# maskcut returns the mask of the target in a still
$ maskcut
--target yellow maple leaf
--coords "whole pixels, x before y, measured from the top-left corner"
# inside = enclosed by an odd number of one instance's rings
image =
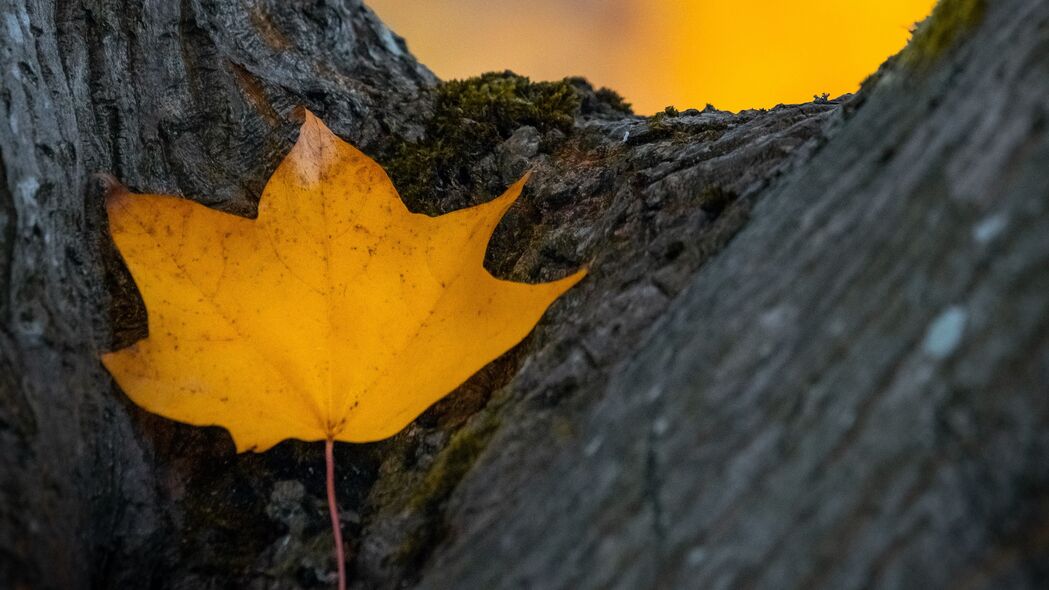
[[[287,438],[330,441],[354,442],[376,441],[397,433],[425,409],[526,336],[550,304],[585,275],[585,269],[558,281],[535,285],[494,279],[482,266],[488,240],[504,213],[521,193],[527,175],[491,202],[437,217],[408,212],[381,166],[330,132],[317,118],[307,112],[296,144],[268,181],[255,220],[216,211],[182,198],[113,191],[107,199],[110,231],[146,303],[150,336],[128,348],[103,355],[103,363],[130,398],[146,410],[187,424],[224,426],[232,435],[238,451],[262,451]]]

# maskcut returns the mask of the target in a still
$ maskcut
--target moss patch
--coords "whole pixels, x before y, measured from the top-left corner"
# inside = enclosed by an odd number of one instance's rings
[[[441,514],[442,506],[476,461],[499,426],[498,414],[489,408],[474,421],[454,434],[424,478],[418,485],[408,504],[410,509],[424,516],[423,524],[415,529],[401,542],[392,558],[412,570],[418,570],[425,562],[433,549],[446,534],[446,524]]]
[[[931,15],[916,26],[912,39],[900,57],[904,65],[914,69],[924,68],[936,60],[956,43],[962,35],[977,25],[983,18],[985,11],[985,0],[939,0]]]
[[[456,432],[449,441],[447,446],[440,454],[410,500],[411,507],[418,510],[434,509],[447,498],[473,465],[499,425],[499,421],[494,412],[488,411],[477,420]]]
[[[398,141],[384,162],[401,194],[410,205],[420,204],[436,193],[448,190],[476,191],[477,187],[472,172],[479,162],[522,126],[533,126],[543,135],[554,129],[566,134],[571,131],[581,103],[580,94],[570,80],[555,82],[532,82],[526,77],[507,72],[487,73],[474,78],[446,82],[437,87],[433,115],[426,125],[424,137],[417,141]]]

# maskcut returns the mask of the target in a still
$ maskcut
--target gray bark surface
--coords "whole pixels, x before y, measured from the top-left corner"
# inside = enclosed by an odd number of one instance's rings
[[[761,194],[748,223],[725,250],[698,271],[628,356],[605,371],[606,380],[571,424],[571,435],[555,443],[531,420],[499,432],[452,496],[444,518],[454,535],[437,549],[422,575],[423,588],[1040,588],[1049,578],[1049,231],[1049,4],[1017,1],[995,3],[966,45],[933,71],[914,76],[891,67],[864,93],[864,103],[833,128],[822,150]],[[539,462],[529,462],[537,446],[557,448]]]
[[[646,118],[628,114],[606,94],[574,80],[579,106],[568,131],[529,121],[504,131],[477,159],[408,204],[434,212],[485,200],[531,167],[534,180],[494,237],[487,264],[498,275],[519,280],[548,279],[589,263],[590,276],[553,307],[531,336],[387,442],[337,448],[338,485],[353,586],[360,588],[954,588],[1040,588],[1049,581],[1049,5],[1042,0],[1001,0],[937,55],[890,60],[856,97],[732,114],[709,108]],[[0,427],[0,588],[330,588],[334,566],[324,503],[322,445],[288,440],[267,453],[236,455],[224,430],[186,426],[148,415],[128,402],[98,363],[98,353],[144,335],[145,311],[107,236],[96,172],[110,172],[136,191],[180,194],[235,213],[252,216],[264,182],[294,141],[297,105],[312,109],[340,135],[395,169],[405,145],[424,140],[441,102],[440,84],[359,1],[0,2]]]

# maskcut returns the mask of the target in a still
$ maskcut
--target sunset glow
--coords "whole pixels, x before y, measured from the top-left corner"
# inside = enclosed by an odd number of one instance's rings
[[[929,13],[936,0],[881,0],[877,1],[807,0],[798,3],[779,0],[737,0],[731,3],[706,0],[501,0],[373,0],[367,1],[390,27],[406,39],[413,53],[443,79],[470,77],[485,71],[509,69],[536,79],[558,79],[570,75],[583,75],[596,84],[615,88],[643,115],[673,105],[682,109],[711,103],[720,108],[735,110],[811,100],[813,95],[825,92],[835,96],[852,91],[889,56],[904,47],[911,26]]]

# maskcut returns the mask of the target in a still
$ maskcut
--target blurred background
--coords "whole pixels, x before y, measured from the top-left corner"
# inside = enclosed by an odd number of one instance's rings
[[[935,0],[732,0],[366,0],[382,19],[407,41],[413,53],[443,79],[466,78],[486,71],[510,69],[537,80],[558,79],[571,75],[583,75],[595,85],[613,88],[625,97],[639,114],[650,114],[669,105],[684,108],[701,108],[707,103],[732,111],[808,101],[818,94],[829,93],[832,97],[856,90],[861,81],[907,42],[911,27],[930,13]]]

